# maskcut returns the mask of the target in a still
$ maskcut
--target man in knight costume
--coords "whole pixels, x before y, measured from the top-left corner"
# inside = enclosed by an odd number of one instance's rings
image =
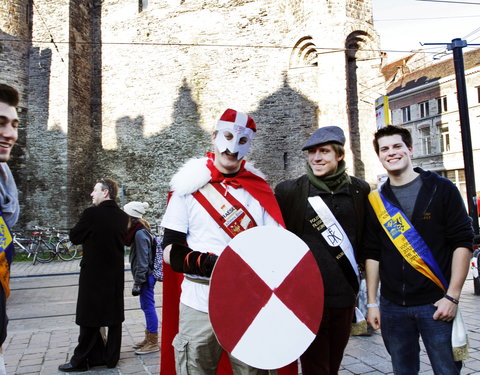
[[[261,173],[244,160],[256,132],[256,124],[250,116],[228,108],[219,119],[212,137],[215,152],[203,158],[189,160],[173,177],[170,183],[172,192],[162,223],[164,230],[164,259],[175,273],[184,275],[181,287],[178,330],[173,340],[176,374],[216,374],[222,351],[212,329],[208,312],[209,279],[217,258],[234,236],[250,228],[257,226],[284,226],[281,213],[271,189]],[[173,369],[169,368],[168,347],[176,327],[171,326],[163,320],[161,374],[171,374]],[[229,355],[233,374],[268,374],[266,370],[256,369]],[[168,311],[173,309],[174,299],[170,297],[173,287],[164,287],[164,305]],[[169,284],[170,270],[166,267],[164,285]],[[169,313],[164,311],[163,318],[169,318]],[[224,373],[221,365],[219,372]],[[170,330],[170,335],[164,331]]]

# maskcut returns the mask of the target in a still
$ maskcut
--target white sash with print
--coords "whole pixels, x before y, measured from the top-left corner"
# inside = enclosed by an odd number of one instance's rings
[[[353,248],[345,232],[322,198],[316,195],[315,197],[309,197],[308,200],[313,209],[318,215],[327,228],[321,233],[328,244],[332,247],[340,247],[347,257],[360,283],[360,277],[358,267],[355,258]]]

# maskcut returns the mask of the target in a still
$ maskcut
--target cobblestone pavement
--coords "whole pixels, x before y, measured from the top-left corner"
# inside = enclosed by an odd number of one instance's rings
[[[38,264],[34,266],[29,262],[14,263],[12,267],[12,293],[8,303],[8,312],[10,319],[8,336],[4,346],[7,374],[40,374],[44,375],[64,374],[57,369],[58,365],[68,361],[77,343],[78,329],[74,320],[78,283],[79,261],[66,262],[57,261],[47,264]],[[131,344],[144,336],[144,318],[139,306],[138,297],[132,297],[130,293],[132,282],[128,264],[126,264],[126,278],[125,299],[126,319],[123,326],[123,338],[120,361],[116,368],[95,367],[88,372],[100,375],[121,374],[159,374],[159,352],[141,356],[135,355]],[[389,357],[384,347],[380,334],[376,332],[371,336],[350,338],[339,375],[356,374],[376,375],[392,373]],[[465,284],[461,300],[462,313],[466,322],[470,340],[470,357],[464,364],[462,374],[480,374],[480,296],[473,295],[473,282],[470,277]],[[433,374],[426,353],[422,351],[421,375]],[[157,313],[161,316],[161,284],[157,283],[156,289],[157,301]]]

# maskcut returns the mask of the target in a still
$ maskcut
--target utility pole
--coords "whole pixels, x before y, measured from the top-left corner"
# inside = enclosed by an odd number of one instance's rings
[[[463,48],[467,46],[466,41],[459,38],[454,38],[451,43],[425,43],[425,45],[433,45],[446,44],[448,49],[453,51],[457,91],[457,97],[459,112],[463,151],[464,167],[466,183],[467,197],[468,212],[473,221],[473,227],[476,235],[479,236],[479,228],[477,202],[476,196],[475,179],[473,156],[470,125],[464,66],[462,47]]]
[[[448,50],[453,50],[454,65],[456,78],[457,94],[463,150],[464,167],[466,183],[468,211],[472,220],[473,228],[475,233],[474,248],[477,247],[474,251],[473,257],[471,262],[474,286],[474,295],[480,295],[480,279],[479,275],[480,261],[480,250],[478,247],[480,242],[477,201],[476,197],[475,178],[471,137],[466,87],[463,54],[462,48],[467,46],[466,41],[458,38],[452,40],[452,43],[447,44]],[[441,44],[439,43],[429,43],[432,44]]]
[[[461,131],[463,150],[464,165],[467,191],[467,200],[469,213],[473,220],[474,233],[479,234],[479,229],[477,203],[476,194],[473,155],[467,96],[462,48],[468,45],[466,41],[457,38],[452,40],[452,43],[447,46],[448,49],[453,51],[457,90],[457,98],[458,102]]]

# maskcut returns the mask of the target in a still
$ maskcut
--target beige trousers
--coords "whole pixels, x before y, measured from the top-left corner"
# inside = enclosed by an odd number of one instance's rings
[[[222,349],[215,336],[209,320],[208,314],[191,308],[180,303],[179,332],[173,340],[173,344],[175,351],[175,358],[177,375],[215,375],[222,351]],[[277,371],[272,371],[257,369],[246,364],[229,355],[234,375],[276,375]]]

